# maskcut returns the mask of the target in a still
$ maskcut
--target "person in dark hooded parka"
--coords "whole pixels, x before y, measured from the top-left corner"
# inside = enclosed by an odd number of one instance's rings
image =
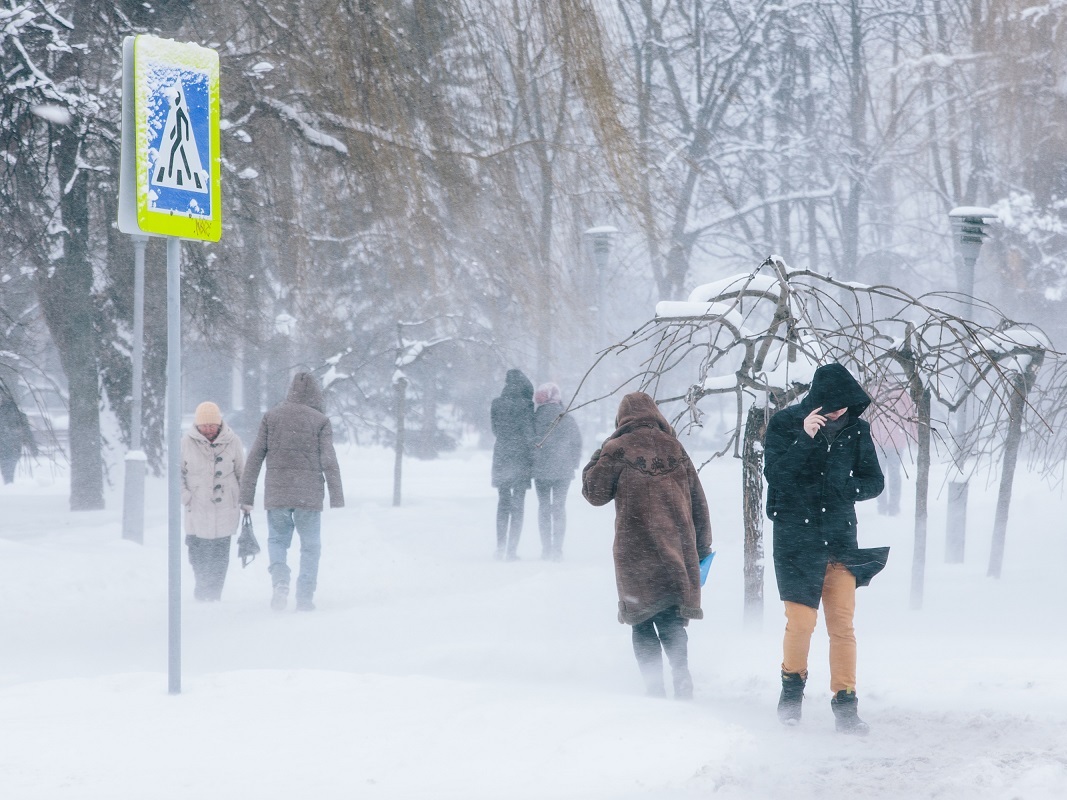
[[[765,440],[765,476],[768,482],[766,511],[773,524],[774,567],[787,621],[783,645],[782,688],[777,715],[784,724],[797,724],[800,719],[810,642],[821,601],[829,638],[832,706],[839,732],[865,734],[869,728],[859,717],[855,690],[857,651],[853,623],[856,587],[865,585],[885,565],[889,548],[858,549],[855,503],[877,497],[885,484],[868,423],[860,417],[872,400],[843,365],[832,363],[817,368],[804,401],[777,412],[769,422]]]
[[[672,669],[675,698],[691,699],[694,685],[688,668],[686,626],[689,619],[701,619],[700,561],[711,552],[712,536],[708,506],[697,471],[652,397],[639,391],[622,397],[616,420],[616,430],[593,455],[583,470],[583,496],[596,507],[614,500],[616,512],[613,550],[619,602],[619,622],[632,625],[633,649],[649,695],[665,696],[661,648],[666,653]]]
[[[533,384],[521,370],[511,369],[506,372],[505,385],[500,395],[491,402],[491,425],[495,440],[492,460],[491,483],[499,492],[496,523],[497,531],[496,559],[518,560],[517,550],[524,521],[525,496],[530,487],[533,467],[534,421]]]
[[[241,506],[251,511],[261,465],[266,464],[264,502],[268,517],[268,550],[273,590],[271,607],[278,612],[285,609],[289,592],[290,570],[287,564],[287,553],[295,529],[300,538],[300,570],[296,585],[296,610],[313,611],[321,549],[321,516],[327,487],[331,509],[344,507],[344,499],[340,471],[333,443],[332,425],[324,410],[322,391],[316,377],[307,371],[294,376],[285,401],[271,409],[264,415],[256,438],[249,451],[241,483]]]

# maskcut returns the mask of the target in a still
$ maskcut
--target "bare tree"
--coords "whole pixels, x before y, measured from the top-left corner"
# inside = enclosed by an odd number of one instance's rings
[[[671,420],[681,432],[702,424],[701,401],[709,397],[731,397],[735,420],[713,458],[729,454],[741,459],[745,534],[745,617],[758,620],[762,614],[763,552],[762,517],[762,440],[768,416],[806,392],[816,367],[835,360],[847,366],[866,384],[893,382],[906,387],[916,410],[915,420],[890,419],[890,423],[916,422],[918,455],[912,605],[922,607],[931,449],[945,441],[945,426],[931,413],[935,401],[948,412],[972,396],[980,398],[980,410],[972,424],[974,434],[988,430],[999,413],[1021,421],[1032,376],[1020,382],[1016,375],[1035,376],[1050,347],[1039,329],[1002,320],[994,326],[976,324],[951,310],[962,298],[954,293],[932,293],[916,297],[889,286],[870,286],[840,281],[806,270],[791,270],[780,258],[768,258],[756,271],[698,288],[686,302],[660,302],[654,319],[626,340],[604,352],[593,370],[607,357],[639,356],[642,366],[625,384],[652,393],[662,405],[683,404]],[[1007,437],[982,439],[973,434],[967,440],[982,443],[971,455],[990,458],[1005,447],[1005,475],[1013,471],[1017,437],[1010,426]],[[896,409],[874,405],[874,415],[898,415]],[[986,315],[998,317],[994,306],[979,304]],[[947,458],[952,447],[940,448]],[[586,398],[580,404],[604,399]]]

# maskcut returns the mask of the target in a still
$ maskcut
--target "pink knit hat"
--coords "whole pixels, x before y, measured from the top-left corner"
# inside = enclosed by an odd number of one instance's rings
[[[534,402],[537,407],[548,403],[561,403],[561,390],[557,384],[549,382],[541,385],[537,388],[534,394]]]
[[[196,409],[194,417],[194,425],[201,425],[212,424],[219,425],[223,422],[221,412],[217,404],[209,401],[206,401],[199,404]]]

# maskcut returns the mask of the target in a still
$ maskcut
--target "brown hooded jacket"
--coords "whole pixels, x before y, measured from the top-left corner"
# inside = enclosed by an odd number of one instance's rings
[[[712,535],[707,502],[695,467],[650,395],[638,392],[626,395],[621,401],[616,421],[617,429],[593,455],[583,471],[583,495],[592,505],[601,506],[614,499],[616,507],[614,558],[619,600],[619,622],[636,625],[675,605],[684,619],[701,619],[699,561],[711,551]]]

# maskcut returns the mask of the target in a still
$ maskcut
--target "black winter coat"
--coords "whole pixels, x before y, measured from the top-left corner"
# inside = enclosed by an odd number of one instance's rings
[[[495,440],[491,475],[493,487],[514,486],[529,489],[532,472],[532,448],[535,440],[533,426],[534,412],[532,383],[520,370],[512,369],[507,372],[505,386],[500,396],[493,400],[491,406],[491,425]]]
[[[577,424],[570,414],[560,417],[564,410],[561,403],[546,403],[536,408],[534,419],[535,446],[533,452],[533,467],[532,476],[535,480],[552,481],[573,481],[575,471],[581,462],[582,448],[581,434]]]
[[[843,563],[857,578],[857,585],[865,585],[884,564],[888,549],[860,550],[857,543],[855,502],[878,497],[885,483],[867,421],[858,418],[871,402],[869,397],[846,369],[836,363],[817,368],[808,394],[800,404],[783,409],[771,417],[765,439],[765,476],[768,482],[766,515],[774,522],[774,564],[781,599],[818,608],[828,561]],[[804,418],[819,406],[825,413],[848,407],[847,419],[835,437],[821,429],[812,439],[803,429]]]

